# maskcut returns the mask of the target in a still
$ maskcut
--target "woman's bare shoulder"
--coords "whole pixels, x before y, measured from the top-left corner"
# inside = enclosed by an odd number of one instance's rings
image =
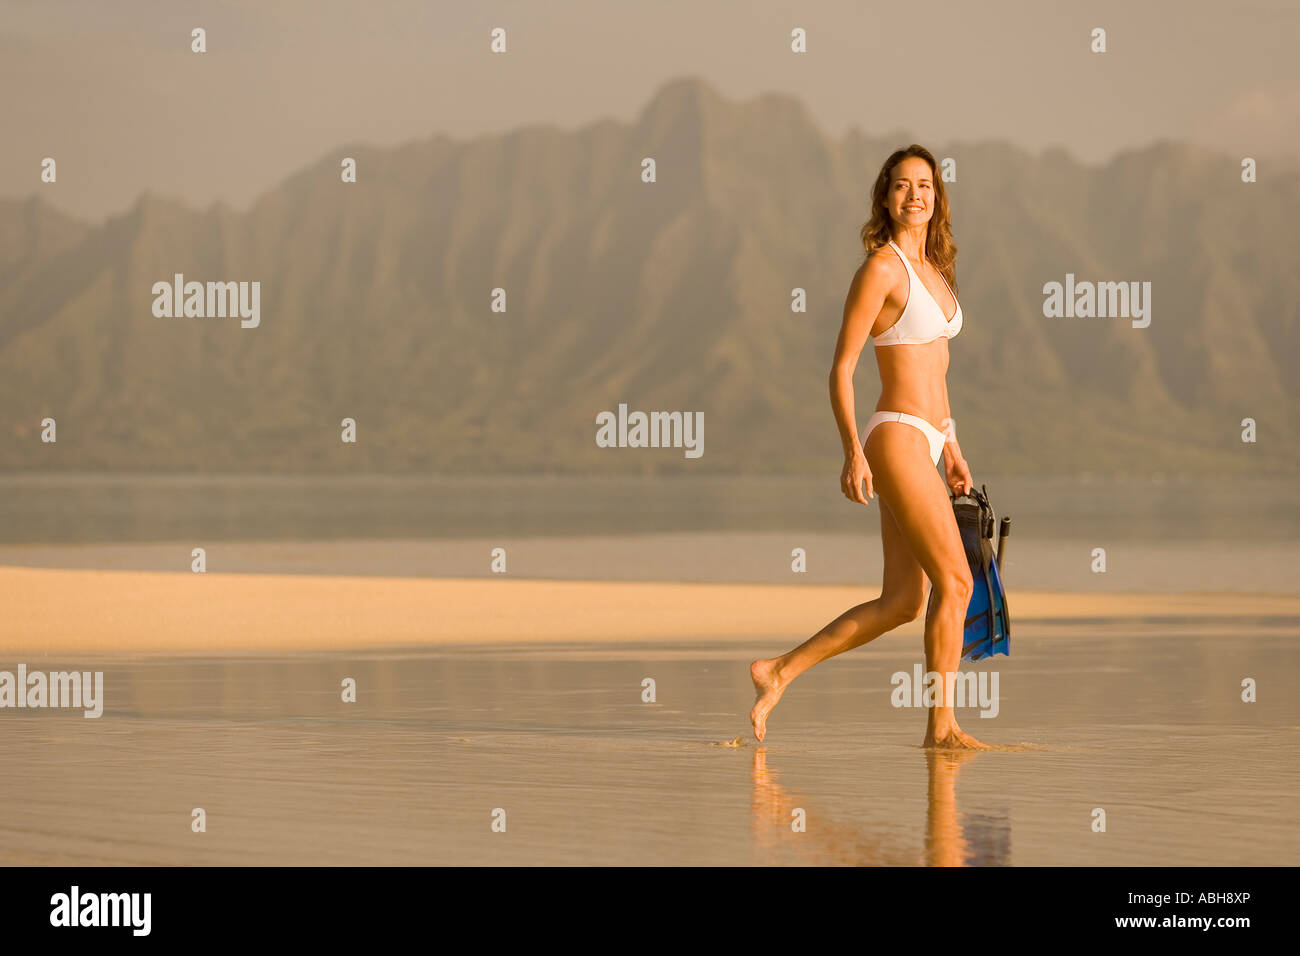
[[[876,249],[862,262],[854,276],[854,285],[860,286],[870,283],[882,283],[891,288],[895,285],[904,273],[902,264],[898,257],[889,246],[885,245]]]

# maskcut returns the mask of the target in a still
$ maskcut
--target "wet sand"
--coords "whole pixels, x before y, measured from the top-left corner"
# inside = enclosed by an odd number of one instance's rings
[[[401,652],[187,658],[76,657],[45,662],[105,671],[105,716],[93,721],[69,711],[5,711],[0,739],[0,863],[73,864],[1293,864],[1300,852],[1294,755],[1299,723],[1297,629],[1200,621],[1204,636],[1162,635],[1140,625],[1095,627],[1089,636],[1045,636],[1023,624],[1009,657],[974,666],[1000,671],[1000,711],[994,719],[961,710],[963,727],[1006,749],[965,756],[921,751],[924,711],[890,706],[890,675],[920,660],[919,640],[896,634],[827,662],[796,681],[774,714],[765,747],[748,735],[748,660],[776,649],[768,642],[490,643]],[[1259,680],[1259,702],[1240,702],[1240,681],[1247,675]],[[338,687],[345,676],[357,680],[358,702],[343,704]],[[189,829],[195,806],[207,811],[207,832]],[[1092,832],[1094,808],[1107,811],[1107,832]],[[656,681],[656,702],[641,702],[646,677]],[[495,809],[506,812],[506,832],[490,829]],[[804,811],[806,832],[791,830],[796,811]]]

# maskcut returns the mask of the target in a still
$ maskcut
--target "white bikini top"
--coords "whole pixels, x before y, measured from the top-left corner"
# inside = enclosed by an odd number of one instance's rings
[[[874,340],[875,347],[897,345],[925,344],[941,338],[952,338],[962,329],[962,311],[955,295],[956,311],[951,320],[946,319],[940,306],[916,274],[902,250],[891,240],[889,244],[897,253],[905,266],[909,279],[909,293],[903,312],[897,321]],[[919,286],[924,293],[923,297],[913,296],[913,290]]]

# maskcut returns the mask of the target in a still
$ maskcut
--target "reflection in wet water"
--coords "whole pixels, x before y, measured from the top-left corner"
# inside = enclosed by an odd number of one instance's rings
[[[961,813],[957,796],[957,778],[961,764],[987,754],[951,752],[917,751],[916,760],[925,764],[928,778],[924,848],[889,827],[873,826],[848,819],[808,819],[816,813],[817,797],[781,786],[779,773],[768,760],[768,747],[757,746],[753,752],[752,834],[756,847],[768,846],[791,834],[790,843],[803,842],[810,858],[825,864],[862,865],[930,865],[934,866],[1003,865],[1010,863],[1010,821],[1006,813]]]
[[[1293,695],[1275,689],[1250,706],[1239,701],[1239,676],[1295,673],[1295,635],[1179,637],[1129,633],[1078,639],[1021,637],[1014,659],[1000,659],[1002,701],[997,719],[961,717],[979,737],[1012,747],[976,755],[922,751],[923,713],[890,707],[891,673],[911,666],[919,650],[908,640],[878,642],[814,669],[786,694],[761,748],[748,736],[749,662],[761,649],[742,646],[480,647],[422,653],[158,661],[105,658],[105,713],[96,721],[69,712],[0,710],[0,863],[505,864],[902,864],[907,865],[1288,864],[1298,856],[1292,753],[1300,715]],[[339,684],[347,676],[357,680],[357,704],[343,704]],[[190,831],[191,810],[207,811],[207,833]],[[1107,809],[1108,832],[1090,829],[1094,807]],[[657,702],[641,702],[642,679],[656,679]],[[495,807],[507,812],[506,833],[489,829]],[[49,670],[91,661],[26,661]],[[803,810],[804,832],[791,829],[794,810]]]
[[[988,754],[952,753],[929,751],[925,757],[929,776],[926,839],[926,864],[940,866],[979,865],[1004,865],[1010,862],[1010,820],[1005,812],[961,813],[958,797],[957,780],[960,768],[966,762]]]

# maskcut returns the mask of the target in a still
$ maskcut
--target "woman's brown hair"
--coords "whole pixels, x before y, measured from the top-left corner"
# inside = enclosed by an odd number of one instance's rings
[[[921,145],[913,144],[891,154],[882,166],[872,189],[870,218],[862,227],[860,233],[865,252],[864,261],[877,249],[887,244],[893,237],[893,221],[889,211],[887,196],[892,180],[892,171],[903,160],[915,157],[924,160],[930,167],[935,196],[934,211],[928,225],[924,253],[926,259],[938,268],[956,295],[958,285],[955,275],[955,263],[957,247],[952,237],[948,200],[942,179],[937,173],[937,164],[932,154]]]

